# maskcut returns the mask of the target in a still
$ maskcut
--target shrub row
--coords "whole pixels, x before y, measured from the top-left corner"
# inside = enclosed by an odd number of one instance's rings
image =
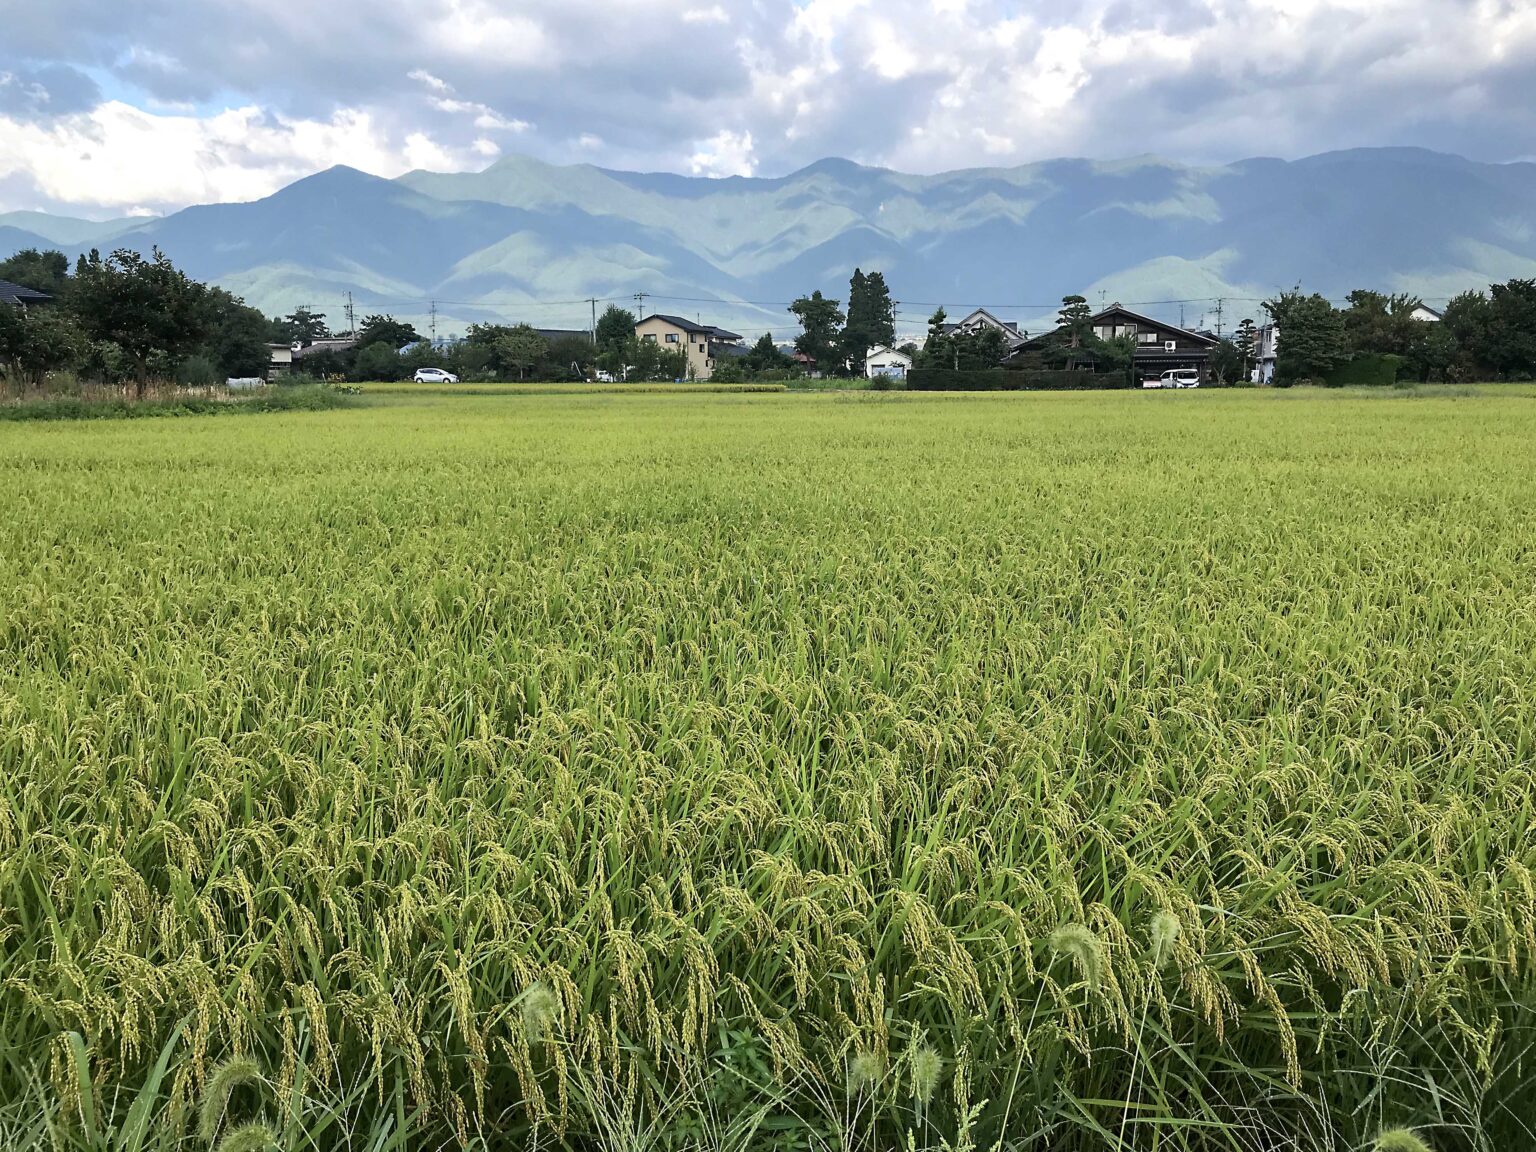
[[[1098,374],[1076,370],[934,369],[912,369],[907,378],[907,390],[924,391],[995,391],[1034,390],[1049,391],[1122,389],[1129,386],[1122,374]]]
[[[116,397],[97,399],[81,396],[53,396],[0,405],[0,421],[45,421],[171,417],[248,412],[309,411],[356,406],[359,401],[325,385],[276,389],[236,399],[189,395],[139,401]]]
[[[1356,386],[1389,386],[1394,384],[1405,361],[1403,357],[1395,355],[1378,355],[1373,354],[1359,356],[1335,369],[1327,378],[1326,383],[1333,387]]]

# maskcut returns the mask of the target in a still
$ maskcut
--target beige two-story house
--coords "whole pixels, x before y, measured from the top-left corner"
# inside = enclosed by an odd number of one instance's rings
[[[660,344],[668,351],[686,350],[692,377],[705,381],[711,377],[718,361],[722,358],[741,355],[744,350],[741,335],[716,327],[693,322],[678,316],[655,314],[637,322],[634,333],[638,339]]]

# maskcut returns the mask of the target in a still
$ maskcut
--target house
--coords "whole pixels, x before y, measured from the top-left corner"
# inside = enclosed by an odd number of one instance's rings
[[[32,289],[6,281],[0,280],[0,305],[9,305],[23,308],[50,303],[52,297]]]
[[[355,337],[330,337],[316,340],[307,345],[295,345],[292,350],[292,358],[295,363],[309,357],[326,354],[338,354],[348,351],[357,346],[359,340]]]
[[[1410,314],[1410,319],[1426,322],[1438,322],[1443,320],[1442,313],[1421,303]]]
[[[905,379],[912,367],[913,362],[911,357],[900,351],[883,346],[877,346],[869,350],[866,359],[866,372],[869,379],[884,377],[896,379]]]
[[[639,340],[660,344],[667,351],[686,351],[690,373],[695,379],[706,380],[711,377],[717,360],[740,354],[732,351],[742,346],[743,336],[726,330],[666,314],[654,314],[636,323],[634,331]]]
[[[1135,339],[1134,368],[1137,379],[1155,377],[1173,369],[1196,369],[1205,377],[1212,349],[1220,342],[1215,336],[1187,330],[1131,311],[1117,303],[1093,317],[1090,322],[1095,336],[1103,340],[1130,337]]]
[[[551,344],[574,340],[589,344],[593,342],[593,332],[589,329],[572,330],[568,329],[539,328],[535,327],[534,331],[547,342]]]
[[[959,332],[972,334],[985,328],[992,328],[1002,333],[1008,354],[1016,351],[1028,341],[1028,334],[1021,330],[1017,322],[1000,320],[985,309],[978,308],[957,323],[943,325],[939,330],[941,335],[949,335]]]
[[[1194,369],[1205,375],[1212,350],[1219,341],[1214,335],[1192,331],[1136,313],[1117,303],[1089,319],[1093,335],[1101,340],[1128,338],[1136,340],[1132,370],[1138,379],[1156,377],[1175,369]],[[1053,333],[1027,340],[1020,344],[1009,358],[1008,367],[1038,367],[1052,339],[1065,331],[1059,328]],[[1078,360],[1077,368],[1090,371],[1100,370],[1092,353],[1087,351]]]
[[[1252,354],[1254,362],[1251,378],[1254,383],[1264,385],[1273,384],[1277,362],[1279,337],[1279,327],[1271,322],[1255,329],[1254,333]]]
[[[267,377],[269,381],[281,377],[293,374],[294,354],[293,347],[286,343],[269,343],[267,347],[269,352],[269,363]]]

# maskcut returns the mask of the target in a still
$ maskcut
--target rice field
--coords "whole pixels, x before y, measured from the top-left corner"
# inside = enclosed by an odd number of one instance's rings
[[[358,410],[0,428],[0,1147],[28,1149],[493,1149],[670,1150],[1513,1149],[1536,1144],[1536,396],[1517,388],[1463,395],[1331,394],[374,396]]]

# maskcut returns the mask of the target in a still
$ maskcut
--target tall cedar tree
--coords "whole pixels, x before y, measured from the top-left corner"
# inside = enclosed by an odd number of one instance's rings
[[[867,275],[857,268],[851,280],[847,321],[842,338],[842,355],[853,375],[862,375],[869,350],[876,346],[892,346],[895,340],[894,307],[882,273],[876,271]]]

